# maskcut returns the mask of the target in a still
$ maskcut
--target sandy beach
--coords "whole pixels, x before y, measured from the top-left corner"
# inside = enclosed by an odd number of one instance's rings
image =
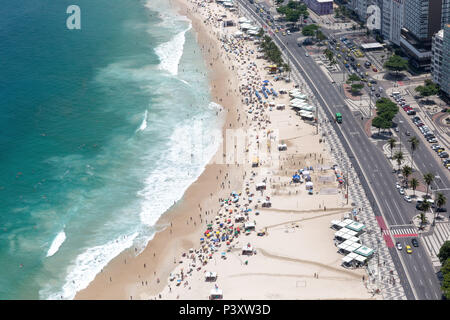
[[[333,239],[335,231],[330,228],[330,221],[339,220],[352,210],[345,198],[345,191],[336,179],[332,159],[313,122],[302,120],[289,106],[289,94],[279,94],[294,89],[295,82],[276,81],[266,68],[270,63],[263,59],[256,59],[259,54],[256,43],[231,36],[238,31],[237,26],[223,28],[221,22],[223,18],[237,22],[240,16],[213,2],[194,0],[171,1],[180,13],[191,20],[201,52],[210,70],[208,74],[211,84],[211,95],[216,103],[221,105],[226,116],[223,132],[223,144],[197,181],[189,187],[182,199],[159,219],[156,226],[158,231],[142,253],[136,256],[136,248],[130,248],[111,261],[87,288],[76,294],[77,299],[208,299],[212,288],[222,289],[224,299],[375,299],[365,286],[366,272],[364,268],[348,269],[341,266],[343,256],[338,253]],[[252,92],[261,89],[263,79],[277,94],[271,94],[265,103],[258,101]],[[305,183],[292,183],[292,176],[301,171],[302,178],[314,185],[312,195],[308,191]],[[229,150],[234,150],[248,161],[239,161],[239,157],[226,161],[222,155],[230,156]],[[240,132],[241,142],[229,138],[229,129]],[[209,271],[216,273],[217,279],[212,282],[204,280]],[[246,232],[244,223],[254,226]],[[243,254],[243,248],[250,248],[247,255]],[[251,166],[257,156],[258,166]],[[280,152],[278,145],[286,146]],[[216,237],[223,240],[213,242]]]

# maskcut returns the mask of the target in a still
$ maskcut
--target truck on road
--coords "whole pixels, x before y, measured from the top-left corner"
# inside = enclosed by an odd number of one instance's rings
[[[342,123],[342,114],[340,113],[336,113],[335,116],[335,121],[338,123]]]

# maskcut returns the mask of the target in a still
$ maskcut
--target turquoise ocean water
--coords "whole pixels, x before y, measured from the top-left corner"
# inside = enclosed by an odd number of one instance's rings
[[[109,261],[129,246],[143,247],[153,235],[155,222],[183,193],[200,174],[220,142],[221,118],[216,114],[220,107],[211,102],[205,64],[200,55],[189,20],[176,14],[165,0],[25,0],[4,2],[0,14],[0,268],[0,299],[72,299],[76,292],[86,287]],[[81,30],[66,29],[67,6],[77,4],[81,10]]]

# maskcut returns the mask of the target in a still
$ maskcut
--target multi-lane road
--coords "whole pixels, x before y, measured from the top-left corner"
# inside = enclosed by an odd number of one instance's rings
[[[411,226],[410,222],[415,214],[414,206],[404,201],[395,187],[396,179],[392,172],[392,168],[386,158],[378,147],[370,141],[363,128],[363,123],[359,117],[355,118],[352,112],[346,105],[344,98],[336,84],[332,84],[312,58],[305,55],[306,51],[303,47],[298,47],[296,41],[297,35],[281,36],[273,32],[272,37],[289,59],[291,67],[297,69],[305,80],[330,120],[334,118],[334,112],[340,112],[343,116],[343,124],[333,124],[338,135],[359,175],[367,195],[372,204],[376,216],[382,229],[387,229],[387,226]],[[385,236],[388,247],[408,299],[441,299],[441,293],[440,286],[430,259],[419,238],[420,247],[413,247],[413,254],[407,254],[405,250],[399,251],[394,247],[390,236]],[[427,155],[425,150],[429,146],[421,146],[415,154],[415,163],[421,172],[437,172],[437,163],[435,159],[430,160],[431,154]],[[240,5],[257,21],[263,25],[267,25],[255,10],[255,6],[246,0],[239,0]],[[445,174],[440,175],[442,180],[437,180],[436,183],[439,188],[446,188],[449,184]],[[410,238],[406,237],[402,241],[404,246],[409,243]],[[406,120],[403,126],[412,132]]]

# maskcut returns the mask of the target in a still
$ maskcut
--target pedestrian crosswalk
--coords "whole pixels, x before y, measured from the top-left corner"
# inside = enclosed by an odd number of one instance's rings
[[[409,226],[393,227],[392,226],[388,229],[383,230],[383,234],[387,236],[393,236],[394,238],[407,237],[417,237],[418,235],[417,229],[413,226]]]
[[[423,242],[424,242],[427,249],[432,257],[436,257],[442,245],[445,241],[450,240],[450,222],[437,222],[432,230],[433,232],[432,234],[422,237]]]

